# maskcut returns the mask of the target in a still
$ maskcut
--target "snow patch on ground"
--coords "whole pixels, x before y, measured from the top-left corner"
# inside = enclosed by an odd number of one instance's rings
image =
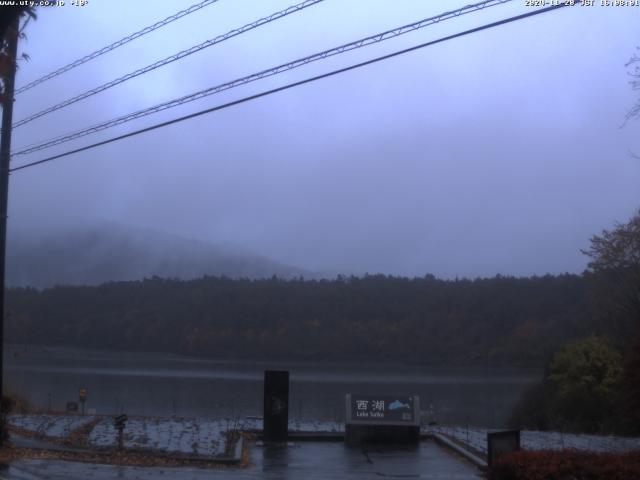
[[[71,416],[49,415],[10,415],[8,418],[9,425],[26,430],[34,432],[40,436],[55,437],[67,437],[72,431],[82,427],[94,421],[95,417],[91,416]]]
[[[550,450],[573,449],[603,452],[623,452],[640,449],[640,438],[634,437],[604,436],[597,435],[575,434],[556,432],[521,431],[521,445],[523,449],[535,450],[552,449]],[[498,430],[458,427],[430,426],[423,429],[424,433],[438,433],[446,435],[459,441],[480,452],[487,453],[487,433]]]
[[[129,418],[124,429],[124,447],[128,449],[148,449],[187,454],[210,456],[222,455],[225,451],[226,433],[231,422],[223,420],[199,419],[172,419],[152,417]],[[89,443],[94,446],[105,448],[117,448],[118,434],[111,418],[105,418],[96,425],[89,436]]]
[[[210,457],[224,455],[227,432],[235,430],[261,430],[263,426],[262,418],[226,419],[138,417],[129,417],[124,432],[124,447],[130,449],[145,449]],[[89,445],[99,448],[116,448],[118,436],[111,417],[104,417],[69,415],[9,415],[8,420],[10,425],[43,436],[64,439],[74,431],[92,422],[97,422],[88,436]],[[562,449],[567,448],[605,452],[622,452],[640,449],[640,438],[573,434],[555,432],[521,431],[522,447],[526,449]],[[474,428],[437,426],[423,427],[423,433],[440,433],[456,440],[474,450],[487,454],[486,434],[494,430]],[[333,421],[313,421],[293,419],[288,423],[291,432],[344,432],[344,424]]]
[[[340,423],[333,421],[307,421],[293,420],[289,422],[289,431],[308,432],[344,432],[344,423],[340,422]]]
[[[203,456],[217,456],[225,453],[226,433],[233,429],[238,429],[240,425],[238,421],[224,420],[145,417],[130,417],[124,430],[124,447],[131,449],[146,449]],[[48,415],[11,415],[8,419],[10,425],[25,430],[30,431],[40,436],[53,437],[64,440],[75,430],[97,420],[97,422],[88,436],[89,445],[98,448],[117,448],[118,432],[114,426],[112,417],[97,418],[93,416]]]
[[[289,431],[294,432],[310,432],[314,433],[325,432],[330,432],[334,433],[344,432],[344,423],[332,421],[314,421],[294,419],[290,419],[288,425]],[[247,430],[263,430],[263,420],[259,418],[247,418],[240,421],[240,429]]]

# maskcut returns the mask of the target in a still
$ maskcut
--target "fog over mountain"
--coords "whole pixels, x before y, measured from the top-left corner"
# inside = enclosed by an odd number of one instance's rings
[[[10,180],[8,229],[82,230],[97,218],[154,229],[215,244],[230,242],[260,256],[308,270],[361,275],[366,272],[421,277],[428,273],[444,279],[572,273],[580,274],[588,262],[579,250],[587,248],[590,236],[629,218],[639,206],[640,162],[632,155],[640,152],[637,120],[620,127],[627,113],[638,102],[626,64],[640,44],[638,7],[557,8],[557,10],[448,41],[161,128],[14,172]],[[440,0],[396,2],[326,1],[222,42],[45,115],[12,130],[14,151],[168,102],[320,52],[458,8],[467,3]],[[297,3],[286,0],[220,1],[16,96],[13,119],[18,122],[40,111]],[[142,1],[92,0],[86,8],[38,8],[38,19],[29,23],[18,49],[32,60],[21,61],[15,80],[17,88],[185,8],[185,0]],[[507,2],[351,51],[149,115],[51,148],[13,156],[12,165],[16,167],[299,81],[534,10],[523,2]],[[167,258],[147,262],[146,246],[141,254],[131,252],[129,260],[99,259],[87,250],[75,270],[95,261],[124,277],[119,265],[141,272],[172,262]],[[61,32],[71,32],[75,40],[57,44]],[[253,271],[254,265],[245,258],[239,272]],[[77,240],[98,252],[101,242]]]
[[[103,221],[90,227],[45,234],[23,231],[11,231],[7,254],[7,282],[9,286],[31,286],[42,288],[58,285],[93,285],[109,281],[134,280],[155,276],[184,279],[198,278],[204,275],[222,275],[234,278],[264,278],[274,276],[289,278],[298,276],[315,277],[312,273],[295,267],[279,263],[243,250],[232,245],[219,245],[191,239],[149,229],[142,229]]]

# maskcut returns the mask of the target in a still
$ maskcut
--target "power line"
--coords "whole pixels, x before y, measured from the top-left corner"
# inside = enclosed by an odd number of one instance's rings
[[[302,2],[233,30],[185,50],[158,61],[99,86],[38,112],[15,123],[12,128],[19,127],[36,119],[90,97],[124,82],[168,64],[186,57],[204,49],[261,26],[321,2],[324,0],[305,0]]]
[[[201,2],[193,5],[147,27],[98,50],[91,53],[43,76],[16,90],[14,94],[20,94],[38,85],[81,65],[130,42],[138,38],[154,31],[172,22],[212,4],[219,0],[205,0]]]
[[[134,131],[102,141],[29,163],[9,169],[13,172],[38,165],[124,139],[210,113],[221,110],[253,100],[286,90],[363,67],[430,46],[474,33],[517,21],[567,6],[570,3],[561,3],[487,24],[401,50],[359,63],[275,88],[220,105]]]
[[[390,30],[360,39],[340,46],[307,56],[263,71],[212,87],[138,111],[67,134],[54,138],[33,146],[28,146],[16,151],[13,155],[20,155],[27,154],[67,142],[91,134],[161,111],[193,101],[233,88],[309,64],[329,57],[377,43],[450,19],[480,10],[512,1],[513,0],[486,0],[481,2],[469,5]]]

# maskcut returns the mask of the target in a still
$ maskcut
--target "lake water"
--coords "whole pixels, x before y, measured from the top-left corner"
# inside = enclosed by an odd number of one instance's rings
[[[88,392],[86,409],[95,409],[98,414],[126,413],[144,415],[229,418],[262,415],[263,373],[266,368],[290,370],[290,418],[308,421],[318,420],[343,422],[344,418],[344,397],[346,393],[393,395],[418,395],[426,418],[433,416],[440,424],[502,427],[519,396],[527,385],[540,379],[543,372],[538,371],[481,367],[465,368],[428,367],[380,363],[352,364],[329,362],[278,362],[219,359],[207,360],[161,354],[150,354],[19,346],[5,348],[5,388],[25,397],[41,409],[64,410],[67,401],[77,401],[79,388],[86,388]]]

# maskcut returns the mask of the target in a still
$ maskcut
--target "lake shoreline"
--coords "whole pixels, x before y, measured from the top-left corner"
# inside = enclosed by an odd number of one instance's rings
[[[238,415],[253,416],[262,414],[264,370],[286,370],[290,372],[290,415],[301,420],[334,421],[344,419],[344,398],[347,393],[402,395],[419,395],[421,403],[421,410],[441,423],[499,427],[505,425],[508,416],[524,389],[542,378],[542,371],[526,369],[486,367],[427,367],[376,362],[355,363],[294,361],[217,360],[135,352],[125,354],[111,351],[55,347],[9,346],[5,351],[5,385],[8,391],[25,399],[41,411],[65,411],[68,402],[77,402],[80,388],[88,393],[85,407],[101,414],[118,414],[224,418]]]
[[[18,357],[24,352],[36,350],[53,354],[62,353],[73,353],[79,356],[88,355],[116,355],[133,359],[137,357],[165,359],[186,362],[210,362],[218,364],[231,363],[262,364],[267,365],[280,366],[293,362],[297,364],[318,365],[347,365],[355,367],[364,366],[404,367],[417,368],[435,368],[458,369],[464,370],[473,369],[480,371],[488,369],[499,369],[503,371],[511,370],[521,372],[541,373],[544,369],[540,366],[534,365],[507,365],[503,363],[479,362],[471,363],[431,362],[406,361],[390,359],[371,359],[365,360],[362,356],[328,357],[301,356],[279,357],[275,356],[227,355],[212,355],[206,356],[188,355],[165,351],[123,350],[96,348],[88,348],[55,344],[22,344],[6,343],[5,348],[5,361],[11,361],[11,356]]]

